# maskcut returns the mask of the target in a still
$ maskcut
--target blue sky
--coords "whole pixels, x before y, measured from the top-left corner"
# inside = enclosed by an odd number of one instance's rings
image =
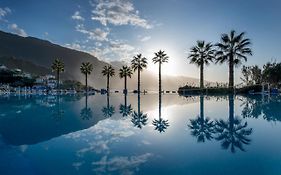
[[[198,40],[206,40],[214,43],[218,42],[222,33],[228,33],[232,28],[239,32],[246,31],[248,37],[252,40],[253,56],[249,58],[247,65],[257,64],[260,65],[268,61],[273,60],[281,61],[280,50],[281,52],[281,46],[280,42],[281,38],[281,0],[235,0],[237,1],[229,0],[50,0],[46,1],[40,0],[0,0],[0,29],[6,31],[18,34],[24,36],[32,36],[49,40],[55,43],[80,50],[86,51],[105,61],[123,60],[128,61],[137,53],[143,53],[150,61],[154,53],[160,49],[164,49],[170,57],[170,62],[164,67],[163,74],[182,75],[193,77],[199,77],[198,67],[190,65],[186,58],[190,47]],[[210,65],[206,70],[206,79],[213,81],[227,81],[227,65]],[[156,73],[158,67],[150,64],[149,69]],[[236,75],[236,80],[239,80],[240,73],[240,68],[237,68]]]

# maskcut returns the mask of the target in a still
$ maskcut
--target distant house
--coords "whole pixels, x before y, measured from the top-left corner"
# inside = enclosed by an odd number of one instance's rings
[[[35,83],[38,85],[42,85],[47,87],[48,88],[54,89],[57,85],[57,80],[56,82],[55,76],[51,75],[44,75],[46,76],[41,76],[37,78],[36,77]]]

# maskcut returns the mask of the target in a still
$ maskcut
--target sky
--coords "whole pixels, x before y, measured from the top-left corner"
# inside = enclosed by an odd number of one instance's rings
[[[163,66],[163,74],[189,76],[199,78],[199,68],[191,64],[187,58],[190,48],[199,40],[215,43],[219,42],[222,33],[228,33],[233,29],[239,32],[246,32],[246,37],[251,38],[252,44],[253,56],[249,56],[246,65],[252,65],[256,64],[260,66],[269,61],[281,61],[281,0],[172,0],[47,0],[0,0],[0,30],[17,34],[25,37],[30,36],[41,38],[63,46],[88,52],[104,61],[122,61],[129,62],[135,54],[142,53],[149,61],[148,69],[154,73],[158,73],[158,67],[151,62],[155,52],[161,49],[165,51],[169,57],[169,62]],[[205,69],[205,78],[210,81],[228,81],[228,68],[226,64],[220,65],[212,64]],[[240,66],[236,70],[236,81],[240,80]]]

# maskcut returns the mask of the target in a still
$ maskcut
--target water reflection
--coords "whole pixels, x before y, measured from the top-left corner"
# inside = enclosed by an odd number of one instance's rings
[[[138,92],[138,102],[137,109],[138,107],[137,111],[135,111],[133,112],[131,121],[135,127],[140,128],[140,129],[147,124],[148,118],[147,119],[147,114],[143,113],[140,109],[140,92]]]
[[[120,115],[121,113],[123,117],[125,117],[129,116],[132,112],[132,108],[131,104],[127,105],[127,93],[124,93],[124,104],[120,104],[119,109]]]
[[[162,93],[159,93],[159,117],[158,119],[154,119],[152,123],[155,127],[155,130],[159,131],[160,133],[165,132],[166,129],[168,128],[169,124],[168,120],[166,120],[162,118],[161,117],[162,97]]]
[[[202,95],[200,95],[200,115],[195,119],[190,119],[190,123],[188,126],[191,130],[192,137],[193,136],[197,138],[197,142],[206,142],[204,141],[209,140],[213,139],[213,135],[215,132],[215,127],[214,129],[215,124],[213,120],[212,122],[209,118],[205,118],[204,115],[204,96]]]
[[[229,116],[228,121],[221,120],[217,120],[216,123],[216,131],[218,135],[217,134],[216,140],[221,141],[221,145],[223,149],[230,149],[232,153],[235,153],[237,148],[241,150],[241,151],[245,151],[243,145],[249,145],[251,141],[252,140],[247,137],[252,134],[252,128],[247,128],[248,125],[247,122],[242,123],[242,120],[237,117],[234,117],[234,97],[233,95],[229,95]]]
[[[245,118],[257,118],[261,117],[266,120],[271,121],[281,121],[281,101],[279,96],[266,96],[266,97],[261,95],[259,96],[255,95],[257,96],[250,96],[242,98],[243,104],[241,105],[243,108],[242,112],[242,116]]]
[[[80,115],[83,120],[88,120],[92,118],[93,117],[93,113],[90,107],[88,107],[88,94],[86,94],[85,99],[85,107],[81,110]]]
[[[52,117],[55,121],[59,121],[62,120],[63,117],[65,112],[62,108],[61,105],[62,100],[60,96],[61,95],[56,95],[58,96],[52,96],[54,97],[56,102],[55,103],[54,109],[53,109],[52,113]]]
[[[108,92],[107,94],[107,106],[102,108],[102,110],[104,117],[109,118],[107,117],[111,117],[115,112],[115,109],[113,105],[110,105],[110,96]]]

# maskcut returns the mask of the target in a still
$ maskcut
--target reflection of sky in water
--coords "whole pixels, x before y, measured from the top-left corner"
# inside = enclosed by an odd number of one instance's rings
[[[141,96],[140,111],[147,115],[147,124],[140,129],[133,125],[131,116],[124,116],[119,113],[120,104],[124,104],[124,96],[112,94],[109,99],[99,95],[84,97],[48,97],[41,98],[35,97],[18,100],[18,98],[0,99],[0,174],[19,174],[23,172],[29,174],[171,174],[281,174],[281,169],[280,165],[281,159],[280,145],[281,121],[280,111],[281,103],[279,97],[271,97],[271,99],[236,97],[233,104],[227,97],[220,98],[212,97],[191,97],[185,98],[174,95],[163,95],[161,104],[162,118],[169,121],[169,125],[165,131],[161,133],[155,130],[152,121],[159,118],[158,95],[149,95]],[[132,107],[133,111],[138,111],[138,100],[136,95],[128,95],[126,103]],[[109,118],[104,117],[102,109],[109,105],[114,107],[115,113]],[[218,133],[215,122],[222,119],[226,124],[226,129]],[[212,137],[201,142],[196,138],[203,132],[211,132]],[[84,119],[84,111],[91,111],[90,117]],[[231,141],[234,142],[235,153],[231,153]],[[234,133],[235,141],[226,137]],[[242,140],[243,152],[239,147],[239,139]],[[218,135],[227,134],[223,139],[218,139]],[[206,118],[214,124],[206,125]],[[192,131],[190,126],[192,120],[194,121]],[[247,129],[252,129],[251,133],[245,133]],[[244,140],[242,136],[248,139],[248,143]],[[228,143],[230,147],[223,147]],[[215,127],[210,129],[205,127]],[[192,135],[194,129],[196,133]]]

